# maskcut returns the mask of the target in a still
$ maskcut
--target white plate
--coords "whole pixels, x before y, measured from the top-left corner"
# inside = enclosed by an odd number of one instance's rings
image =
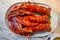
[[[51,24],[51,30],[52,28],[51,32],[39,32],[31,36],[32,37],[41,37],[46,36],[52,33],[52,31],[53,33],[56,28],[58,23],[58,18],[57,14],[52,7],[46,4],[42,3],[36,3],[39,5],[45,6],[51,8],[51,15],[50,13],[51,17],[51,20],[50,18]],[[15,3],[18,4],[23,3],[21,2],[19,3]],[[12,6],[15,5],[14,3]],[[12,31],[11,33],[13,33]],[[6,15],[5,16],[6,18]]]

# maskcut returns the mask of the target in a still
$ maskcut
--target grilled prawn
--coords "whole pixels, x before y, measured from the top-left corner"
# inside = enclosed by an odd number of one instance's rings
[[[42,15],[44,16],[28,16],[22,17],[26,20],[29,20],[31,22],[43,23],[49,23],[50,21],[47,15]]]
[[[30,15],[34,15],[34,13],[27,11],[21,10],[17,10],[19,11],[11,11],[8,15],[8,17],[9,21],[12,17],[19,16],[19,15],[23,17],[24,16]]]
[[[51,8],[47,8],[43,6],[33,5],[35,4],[31,4],[27,3],[29,4],[21,4],[21,9],[23,10],[27,10],[32,12],[36,12],[42,14],[50,15]]]

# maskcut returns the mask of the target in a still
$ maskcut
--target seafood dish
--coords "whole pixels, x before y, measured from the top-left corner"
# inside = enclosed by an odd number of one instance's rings
[[[51,22],[50,24],[50,17],[49,19],[50,16],[51,8],[48,8],[44,6],[41,6],[35,3],[27,2],[23,2],[25,3],[21,3],[20,5],[17,4],[11,7],[8,12],[7,16],[9,28],[15,33],[26,37],[29,37],[36,32],[41,32],[45,31],[50,32],[51,30],[51,25],[50,27]]]

